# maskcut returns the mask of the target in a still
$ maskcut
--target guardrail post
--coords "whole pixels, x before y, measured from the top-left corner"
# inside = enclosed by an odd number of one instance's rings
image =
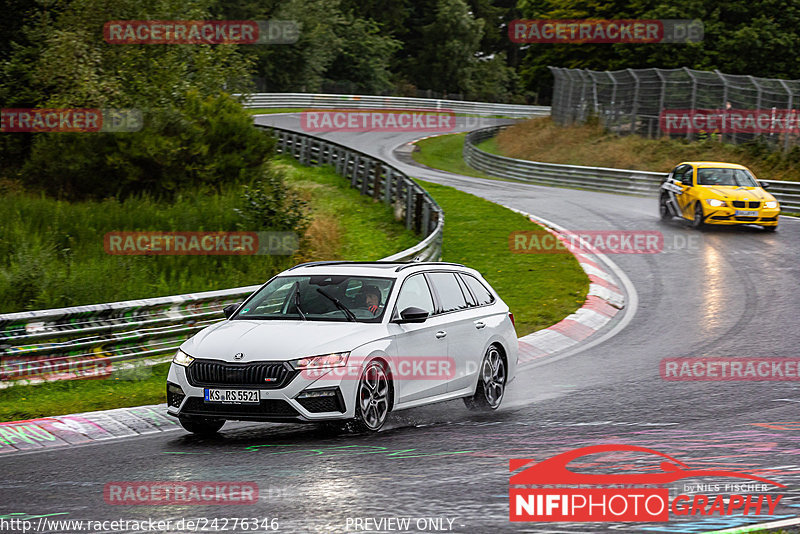
[[[392,188],[394,177],[394,172],[391,167],[386,170],[386,177],[384,187],[384,202],[388,205],[392,205]]]
[[[406,229],[412,229],[413,225],[413,198],[412,189],[410,184],[405,184],[405,192],[406,214]]]
[[[354,163],[353,164],[353,169],[351,179],[351,186],[355,188],[357,186],[359,174],[360,166],[360,155],[356,154],[353,159]]]
[[[416,233],[420,233],[421,229],[422,217],[422,208],[424,196],[423,193],[416,192],[415,197],[414,223],[414,229]]]

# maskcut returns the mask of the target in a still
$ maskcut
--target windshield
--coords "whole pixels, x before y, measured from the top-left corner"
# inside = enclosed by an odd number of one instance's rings
[[[357,276],[335,275],[313,275],[311,276],[285,276],[275,278],[256,293],[232,319],[335,321],[380,322],[386,307],[386,303],[395,279]]]
[[[751,173],[744,169],[724,168],[701,168],[697,170],[697,185],[719,186],[760,187]]]

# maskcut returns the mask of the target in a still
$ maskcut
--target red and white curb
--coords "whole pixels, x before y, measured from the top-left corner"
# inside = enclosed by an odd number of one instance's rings
[[[554,325],[519,338],[519,363],[524,364],[562,352],[577,345],[607,325],[626,305],[625,293],[616,282],[615,276],[604,267],[606,260],[590,244],[583,241],[582,249],[593,253],[579,253],[573,254],[590,280],[590,287],[584,305],[574,313]],[[552,223],[522,211],[508,208],[527,217],[561,240],[567,242],[562,236],[564,231]]]
[[[6,453],[47,449],[162,432],[180,428],[176,419],[166,416],[166,404],[161,404],[57,416],[12,422],[0,423],[0,454]]]

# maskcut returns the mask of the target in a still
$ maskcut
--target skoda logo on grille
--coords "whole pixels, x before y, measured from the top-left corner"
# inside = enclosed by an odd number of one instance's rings
[[[244,357],[244,353],[240,353],[237,353],[233,356],[234,360],[242,360]]]

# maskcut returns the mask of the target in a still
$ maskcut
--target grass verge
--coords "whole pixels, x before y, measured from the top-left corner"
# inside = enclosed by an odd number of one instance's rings
[[[417,180],[442,207],[445,213],[443,260],[461,263],[480,271],[508,305],[515,316],[517,333],[521,336],[554,324],[573,312],[582,305],[589,288],[589,281],[576,259],[570,254],[514,254],[509,249],[509,234],[514,231],[534,231],[542,228],[525,217],[499,205],[450,187]]]
[[[658,172],[668,172],[680,161],[719,161],[739,163],[748,167],[761,179],[798,181],[800,176],[800,148],[796,147],[788,153],[772,150],[762,143],[754,142],[737,145],[722,142],[710,136],[701,141],[688,141],[684,139],[649,139],[633,135],[621,136],[607,131],[596,122],[578,126],[562,127],[556,124],[548,117],[541,117],[516,124],[501,132],[497,137],[479,145],[484,150],[508,157],[551,163],[631,169]]]
[[[493,178],[468,166],[464,161],[462,155],[465,133],[443,135],[421,140],[415,143],[417,148],[412,153],[412,158],[417,162],[430,167],[458,174],[482,178]]]

